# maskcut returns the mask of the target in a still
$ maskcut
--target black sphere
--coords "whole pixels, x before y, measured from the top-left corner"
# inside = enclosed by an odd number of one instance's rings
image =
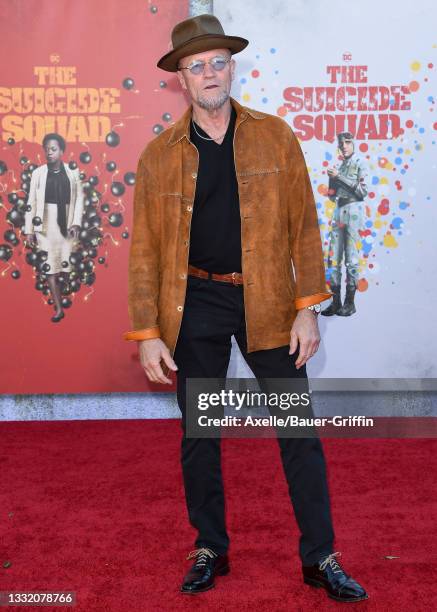
[[[12,248],[7,244],[0,244],[0,260],[7,261],[12,257]]]
[[[134,81],[132,78],[128,77],[122,81],[122,85],[125,89],[129,90],[133,88],[134,86]]]
[[[100,226],[101,220],[99,216],[94,216],[96,217],[92,217],[92,218],[89,222],[90,227],[98,228]]]
[[[87,151],[80,153],[79,157],[81,162],[85,164],[91,163],[90,162],[92,158],[91,155],[88,151]]]
[[[16,280],[20,278],[21,276],[21,274],[19,270],[13,270],[15,271],[11,272],[11,277]]]
[[[111,147],[115,147],[119,145],[120,141],[120,137],[118,133],[111,131],[106,136],[105,140],[107,145]]]
[[[38,226],[42,224],[42,221],[40,217],[36,216],[32,218],[32,221],[33,225]]]
[[[107,203],[105,203],[101,205],[101,211],[105,213],[109,212],[110,208],[110,205]]]
[[[70,282],[70,286],[71,292],[77,293],[80,290],[81,286],[80,281],[76,279],[75,279]]]
[[[124,181],[126,184],[131,186],[135,184],[135,173],[133,172],[126,172],[124,176]]]
[[[67,308],[71,307],[72,303],[71,299],[70,299],[67,297],[63,297],[61,301],[61,303],[63,308]]]
[[[27,253],[25,257],[27,263],[33,266],[35,266],[38,261],[38,257],[36,251],[31,251]]]
[[[18,210],[14,209],[10,211],[9,211],[6,216],[7,221],[13,225],[15,227],[19,228],[23,226],[25,221],[24,222],[24,217]]]
[[[115,227],[119,227],[123,222],[123,217],[121,213],[114,213],[114,212],[109,215],[108,219],[111,226]]]
[[[94,186],[98,184],[99,180],[97,176],[90,176],[88,180],[91,185]]]
[[[28,159],[27,157],[23,156],[20,159],[20,164],[23,165],[27,164],[29,160]]]
[[[129,233],[126,231],[122,233],[122,237],[123,239],[127,239],[129,237]]]
[[[11,137],[9,139],[8,137],[7,143],[12,146],[13,145],[15,144],[15,139]]]
[[[88,229],[84,229],[80,232],[79,237],[80,241],[86,243],[86,242],[91,240],[91,235]]]
[[[6,230],[4,233],[4,239],[8,242],[13,243],[11,244],[15,245],[19,243],[19,241],[14,231],[15,230]]]
[[[114,161],[110,161],[106,163],[106,168],[109,172],[113,172],[116,168],[117,167],[115,162]]]
[[[77,168],[77,163],[74,161],[70,161],[68,164],[69,168],[73,170]]]
[[[125,186],[120,182],[116,181],[111,184],[111,193],[116,196],[122,196],[125,191]]]
[[[95,282],[95,278],[96,278],[94,273],[92,272],[88,274],[87,274],[85,282],[85,284],[89,286],[93,284]]]
[[[97,216],[97,212],[96,208],[92,206],[88,206],[85,214],[88,219],[92,219],[93,217]]]
[[[100,264],[104,264],[105,262],[105,257],[102,256],[98,258],[98,263]]]
[[[70,263],[75,266],[78,265],[83,258],[82,254],[78,251],[72,252],[69,258]]]

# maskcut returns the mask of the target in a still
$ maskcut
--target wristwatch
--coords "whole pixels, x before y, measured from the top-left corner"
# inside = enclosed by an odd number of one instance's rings
[[[317,315],[319,314],[321,310],[321,306],[320,303],[315,304],[310,306],[307,306],[307,309],[311,310],[315,315]]]

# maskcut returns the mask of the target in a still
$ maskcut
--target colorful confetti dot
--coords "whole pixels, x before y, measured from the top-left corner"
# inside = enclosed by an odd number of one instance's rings
[[[378,211],[381,215],[385,215],[388,214],[389,210],[389,201],[387,198],[383,198],[385,199],[382,199],[378,207]]]

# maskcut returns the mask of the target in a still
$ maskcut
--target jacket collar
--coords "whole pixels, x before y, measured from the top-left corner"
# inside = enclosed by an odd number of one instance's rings
[[[182,116],[174,125],[172,129],[170,129],[170,136],[167,142],[167,145],[171,146],[176,143],[184,137],[189,141],[191,115],[192,111],[192,106],[191,104]],[[267,116],[265,114],[241,105],[234,98],[230,97],[231,104],[235,109],[237,114],[235,128],[247,118],[247,114],[256,119],[262,119]]]

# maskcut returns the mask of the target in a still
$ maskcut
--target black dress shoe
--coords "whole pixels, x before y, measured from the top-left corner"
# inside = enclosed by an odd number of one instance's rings
[[[198,557],[184,579],[181,588],[181,592],[189,594],[196,594],[210,589],[214,587],[214,577],[217,575],[224,575],[229,573],[229,562],[227,554],[223,555],[219,555],[209,548],[199,548],[189,553],[187,559]]]
[[[356,582],[353,578],[344,571],[334,557],[342,554],[340,552],[336,552],[329,555],[318,563],[311,566],[302,566],[304,581],[307,584],[314,587],[323,587],[327,592],[329,597],[338,601],[347,602],[356,602],[369,598],[363,587]]]
[[[63,311],[60,314],[56,315],[54,315],[51,319],[52,322],[59,322],[65,315]]]

